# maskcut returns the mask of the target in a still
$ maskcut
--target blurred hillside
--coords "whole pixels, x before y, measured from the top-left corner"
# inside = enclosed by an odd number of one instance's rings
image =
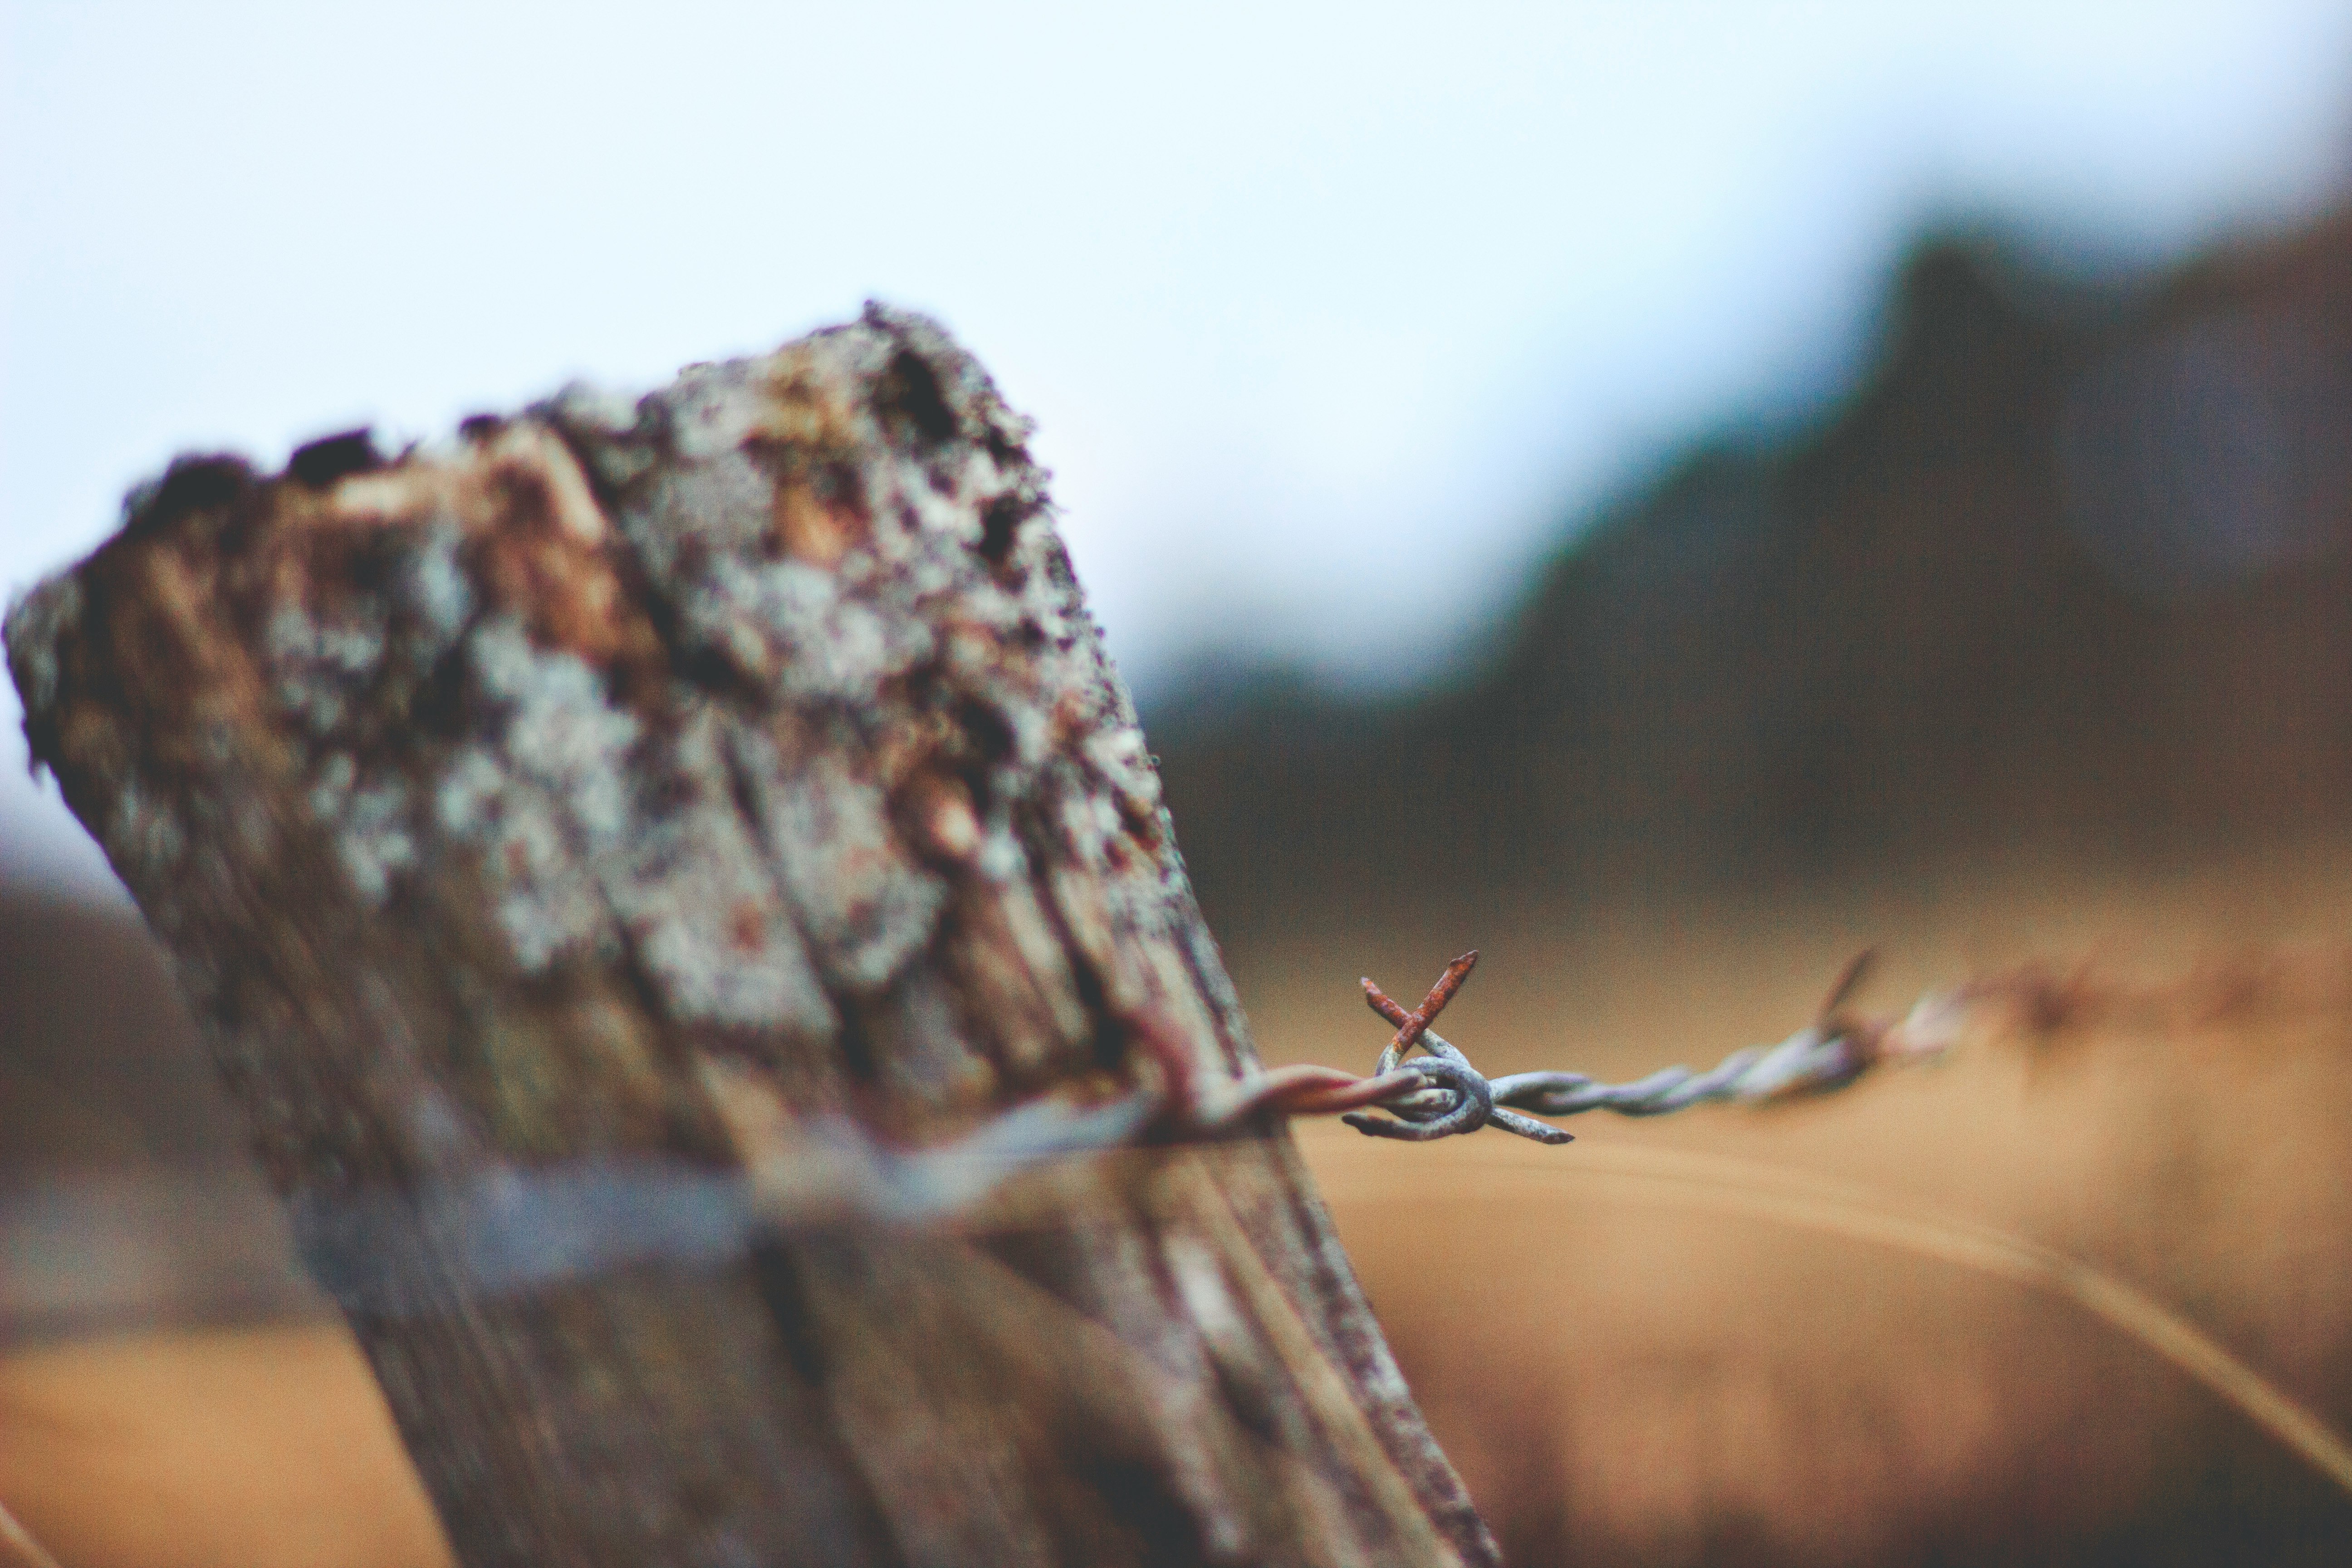
[[[1780,885],[2027,851],[2116,867],[2147,866],[2347,822],[2352,750],[2352,220],[2339,218],[2295,237],[2214,256],[2165,279],[2083,282],[2038,268],[2025,247],[1981,237],[1925,243],[1900,273],[1876,370],[1824,423],[1787,438],[1698,446],[1645,491],[1590,525],[1549,565],[1475,675],[1453,689],[1374,704],[1339,700],[1274,674],[1199,683],[1148,717],[1188,859],[1213,926],[1233,940],[1412,879],[1425,905],[1530,894],[1545,902]]]

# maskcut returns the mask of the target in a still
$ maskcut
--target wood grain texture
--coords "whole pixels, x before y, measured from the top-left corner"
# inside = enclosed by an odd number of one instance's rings
[[[584,1160],[742,1171],[814,1121],[850,1118],[892,1142],[944,1139],[1031,1095],[1103,1092],[1138,1074],[1137,1021],[1150,1018],[1218,1076],[1255,1064],[1244,1021],[1184,877],[1152,762],[1053,531],[1026,429],[973,362],[926,320],[870,307],[863,319],[752,360],[701,366],[635,405],[580,389],[387,461],[358,436],[312,446],[268,479],[235,458],[185,458],[131,497],[118,537],[14,609],[6,639],[31,741],[162,936],[276,1185],[301,1215]],[[383,1255],[398,1279],[343,1302],[461,1560],[472,1564],[1491,1562],[1493,1547],[1418,1417],[1286,1135],[1027,1177],[1021,1201],[934,1231],[846,1224],[784,1236],[726,1263],[670,1260],[494,1293],[460,1264],[474,1244],[428,1210]]]

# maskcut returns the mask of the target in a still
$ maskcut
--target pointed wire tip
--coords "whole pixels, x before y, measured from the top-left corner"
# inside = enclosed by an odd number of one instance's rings
[[[1392,999],[1370,979],[1365,978],[1361,983],[1364,997],[1369,1007],[1386,1021],[1398,1027],[1404,1027],[1411,1016],[1403,1006]]]
[[[1838,973],[1817,1012],[1817,1021],[1826,1022],[1860,987],[1874,965],[1877,956],[1875,946],[1866,946],[1853,955]]]

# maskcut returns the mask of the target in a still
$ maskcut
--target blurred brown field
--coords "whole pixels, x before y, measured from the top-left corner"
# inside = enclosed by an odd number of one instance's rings
[[[2352,1548],[2352,1497],[2163,1356],[2055,1292],[1759,1206],[1738,1162],[1839,1183],[1912,1216],[1985,1226],[2065,1253],[2168,1306],[2340,1436],[2352,1426],[2352,968],[2344,848],[2316,846],[2137,886],[2053,868],[2037,876],[1787,904],[1623,915],[1528,939],[1540,914],[1498,915],[1479,976],[1448,1014],[1450,1036],[1490,1073],[1564,1065],[1621,1078],[1783,1035],[1805,1022],[1844,956],[1874,936],[1885,955],[1863,1005],[1895,1012],[1929,987],[2005,973],[2035,976],[2040,1005],[1996,1009],[1947,1061],[1872,1079],[1842,1095],[1769,1110],[1713,1110],[1646,1123],[1583,1117],[1577,1144],[1557,1151],[1490,1136],[1401,1150],[1319,1126],[1301,1137],[1416,1395],[1516,1563],[2339,1563]],[[1359,1017],[1336,952],[1274,974],[1245,960],[1260,1035],[1270,1054],[1358,1061],[1381,1031]],[[1380,978],[1410,986],[1432,963],[1382,952]]]
[[[1842,1095],[1771,1110],[1714,1110],[1650,1123],[1581,1118],[1577,1145],[1549,1151],[1490,1133],[1433,1147],[1377,1143],[1330,1125],[1301,1129],[1301,1141],[1418,1396],[1516,1563],[2338,1562],[2352,1544],[2352,1498],[2162,1356],[2050,1291],[1744,1205],[1741,1180],[1702,1163],[1727,1158],[1850,1184],[1913,1214],[1976,1222],[2062,1250],[2168,1304],[2338,1434],[2352,1430],[2352,844],[2316,844],[2132,884],[2058,868],[1784,901],[1582,915],[1498,908],[1482,931],[1418,931],[1411,914],[1328,924],[1233,954],[1266,1056],[1364,1067],[1385,1034],[1354,994],[1358,972],[1411,990],[1472,939],[1488,958],[1448,1017],[1451,1035],[1490,1073],[1550,1065],[1626,1076],[1789,1033],[1853,947],[1874,938],[1885,957],[1862,1005],[1892,1012],[1928,987],[2041,963],[2045,1006],[1989,1015],[1948,1061],[1877,1077]],[[437,1532],[360,1362],[338,1327],[318,1319],[49,1339],[0,1356],[0,1495],[67,1568],[288,1564],[289,1568],[417,1568],[445,1561]]]
[[[341,1325],[315,1320],[289,1324],[113,1335],[24,1349],[0,1358],[0,1490],[29,1531],[67,1568],[105,1564],[241,1565],[245,1568],[415,1568],[448,1561],[438,1527],[363,1362]]]

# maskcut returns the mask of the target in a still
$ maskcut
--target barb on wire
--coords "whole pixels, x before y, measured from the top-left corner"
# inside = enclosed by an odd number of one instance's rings
[[[1402,1071],[1419,1072],[1426,1085],[1391,1092],[1370,1102],[1388,1116],[1352,1110],[1342,1121],[1368,1135],[1418,1142],[1460,1135],[1491,1125],[1543,1143],[1565,1143],[1573,1136],[1539,1120],[1604,1110],[1630,1116],[1658,1116],[1712,1102],[1761,1103],[1842,1088],[1884,1060],[1938,1055],[1950,1043],[1968,995],[1961,992],[1927,998],[1901,1022],[1860,1020],[1843,1012],[1844,1004],[1866,972],[1873,955],[1865,950],[1843,970],[1813,1022],[1777,1045],[1747,1047],[1704,1072],[1675,1066],[1627,1084],[1609,1085],[1575,1071],[1537,1071],[1486,1079],[1456,1047],[1428,1026],[1465,982],[1477,960],[1475,951],[1453,961],[1417,1009],[1407,1011],[1368,977],[1360,983],[1370,1008],[1397,1027],[1380,1060],[1378,1082]],[[1415,1047],[1430,1052],[1426,1058],[1405,1059]]]

